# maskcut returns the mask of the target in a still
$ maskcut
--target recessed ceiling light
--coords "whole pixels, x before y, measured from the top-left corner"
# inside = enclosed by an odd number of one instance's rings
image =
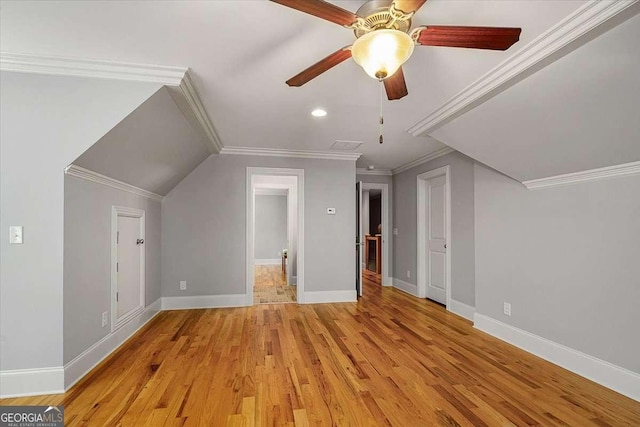
[[[315,109],[310,113],[315,117],[323,117],[327,115],[327,111],[323,109],[319,108]]]

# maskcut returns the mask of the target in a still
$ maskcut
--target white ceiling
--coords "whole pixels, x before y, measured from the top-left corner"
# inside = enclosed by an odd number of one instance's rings
[[[202,137],[185,118],[166,88],[161,88],[99,140],[77,159],[73,163],[79,166],[163,196],[199,165],[210,154]]]
[[[436,137],[458,150],[520,181],[526,181],[632,162],[640,160],[640,14],[621,24],[529,77],[482,105],[432,133]]]
[[[586,2],[584,1],[459,1],[429,0],[414,18],[414,24],[518,26],[523,28],[521,41],[506,52],[430,47],[419,47],[404,68],[410,95],[401,100],[385,103],[385,144],[377,144],[379,100],[379,84],[368,76],[352,61],[347,61],[299,89],[286,87],[285,80],[342,46],[351,44],[354,38],[352,32],[333,24],[267,1],[219,1],[133,2],[92,1],[88,2],[13,2],[3,1],[0,25],[0,50],[7,52],[37,54],[192,67],[200,94],[224,145],[326,151],[335,139],[365,141],[357,150],[364,153],[357,166],[374,165],[379,168],[394,168],[443,147],[439,142],[428,137],[412,137],[405,130],[436,109],[455,94]],[[330,115],[320,119],[312,118],[309,112],[318,105],[327,109]],[[351,11],[357,10],[362,1],[334,2]]]

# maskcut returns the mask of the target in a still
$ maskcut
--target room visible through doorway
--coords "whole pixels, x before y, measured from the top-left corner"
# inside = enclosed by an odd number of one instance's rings
[[[365,281],[378,286],[391,286],[389,263],[389,197],[387,184],[365,183],[358,183],[357,188],[358,201],[357,222],[359,249],[358,269],[361,283]]]
[[[247,266],[248,284],[247,295],[252,304],[295,303],[300,301],[299,286],[301,267],[299,257],[301,242],[300,230],[301,220],[300,199],[301,195],[299,184],[302,177],[298,175],[283,175],[288,170],[268,169],[274,174],[251,173],[254,169],[265,170],[261,168],[249,168],[248,175],[250,185],[248,204],[249,209]]]

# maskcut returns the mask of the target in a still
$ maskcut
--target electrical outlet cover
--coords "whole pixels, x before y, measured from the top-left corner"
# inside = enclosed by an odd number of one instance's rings
[[[510,316],[511,316],[511,304],[506,302],[504,304],[503,311],[505,315]]]

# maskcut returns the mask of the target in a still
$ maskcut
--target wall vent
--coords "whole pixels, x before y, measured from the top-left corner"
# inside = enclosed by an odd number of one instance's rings
[[[354,150],[360,146],[363,142],[357,141],[336,140],[331,146],[332,151],[333,150],[342,151],[350,151]]]

